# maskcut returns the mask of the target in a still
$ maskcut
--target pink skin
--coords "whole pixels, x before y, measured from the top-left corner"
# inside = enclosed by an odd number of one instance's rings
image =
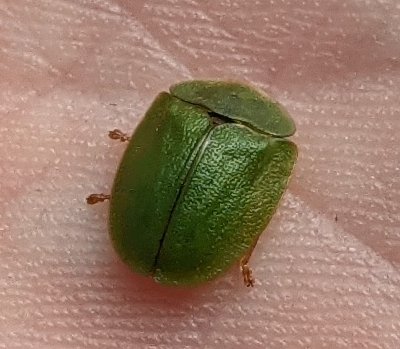
[[[297,1],[202,1],[144,0],[68,1],[2,0],[0,8],[0,348],[165,348],[316,348],[400,348],[400,155],[399,151],[400,117],[400,21],[398,0],[378,1],[357,0]],[[108,192],[125,144],[108,139],[107,132],[115,128],[131,133],[156,94],[173,83],[190,78],[234,79],[248,82],[264,90],[284,104],[296,120],[299,130],[294,138],[300,149],[298,164],[281,206],[259,243],[250,261],[257,283],[251,290],[243,286],[237,264],[230,272],[209,285],[187,290],[166,288],[130,272],[114,254],[107,233],[107,203],[87,207],[84,197],[93,192]]]

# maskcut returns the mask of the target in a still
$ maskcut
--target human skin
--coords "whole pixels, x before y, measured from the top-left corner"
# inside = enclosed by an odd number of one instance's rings
[[[400,348],[400,97],[400,10],[397,1],[224,1],[66,1],[2,0],[0,8],[0,348],[299,348]],[[116,128],[132,132],[157,93],[180,81],[193,78],[230,79],[252,84],[281,102],[295,119],[299,131],[293,138],[299,148],[299,157],[291,182],[278,210],[258,244],[250,261],[257,282],[253,289],[244,287],[236,264],[227,274],[206,285],[190,289],[168,288],[130,272],[113,251],[107,232],[108,203],[87,207],[84,197],[93,192],[109,192],[125,144],[107,139],[107,131]]]

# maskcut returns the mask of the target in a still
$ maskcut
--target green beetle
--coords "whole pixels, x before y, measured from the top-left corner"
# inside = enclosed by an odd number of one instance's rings
[[[110,199],[109,227],[112,243],[122,260],[138,273],[151,276],[160,283],[176,285],[195,285],[212,279],[228,269],[233,263],[241,258],[241,268],[246,286],[253,286],[254,282],[248,261],[259,236],[270,220],[283,194],[297,157],[297,146],[285,138],[295,133],[294,122],[282,106],[249,87],[239,83],[216,81],[187,81],[170,87],[170,93],[163,92],[158,95],[133,135],[124,154],[115,178],[111,195],[93,194],[86,199],[90,204]],[[128,136],[118,130],[111,131],[109,137],[123,141],[129,140]]]

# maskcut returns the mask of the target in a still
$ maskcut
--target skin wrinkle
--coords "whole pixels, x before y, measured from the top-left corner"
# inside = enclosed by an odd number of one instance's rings
[[[0,348],[162,348],[267,348],[397,349],[400,344],[400,229],[400,204],[398,135],[400,130],[398,89],[400,85],[399,11],[397,1],[371,2],[366,0],[292,1],[221,1],[169,0],[43,1],[1,1],[0,10]],[[292,140],[299,146],[299,159],[286,195],[249,261],[257,281],[254,290],[244,288],[237,266],[216,281],[195,289],[163,288],[148,279],[131,273],[120,261],[112,249],[107,230],[108,204],[86,207],[84,197],[93,192],[109,192],[125,144],[108,140],[107,132],[115,127],[131,134],[156,94],[172,84],[190,78],[216,78],[246,81],[268,93],[284,105],[296,121],[298,131]]]

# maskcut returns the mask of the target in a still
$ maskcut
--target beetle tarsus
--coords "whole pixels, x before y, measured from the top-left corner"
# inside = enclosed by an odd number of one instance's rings
[[[117,129],[115,129],[111,131],[110,130],[108,134],[109,138],[113,139],[114,140],[120,140],[121,142],[125,142],[130,140],[130,137],[125,133]]]
[[[95,203],[103,202],[110,199],[110,195],[106,194],[90,194],[86,199],[87,204],[92,205],[97,204]]]
[[[243,258],[241,262],[241,270],[243,277],[244,283],[246,287],[254,287],[255,280],[253,276],[252,275],[252,270],[247,263],[248,262],[243,260],[246,258]]]
[[[243,278],[244,283],[246,287],[254,287],[255,281],[255,279],[252,274],[252,270],[249,266],[249,261],[251,256],[258,241],[259,237],[259,235],[253,242],[246,254],[244,255],[240,261],[240,267]]]

